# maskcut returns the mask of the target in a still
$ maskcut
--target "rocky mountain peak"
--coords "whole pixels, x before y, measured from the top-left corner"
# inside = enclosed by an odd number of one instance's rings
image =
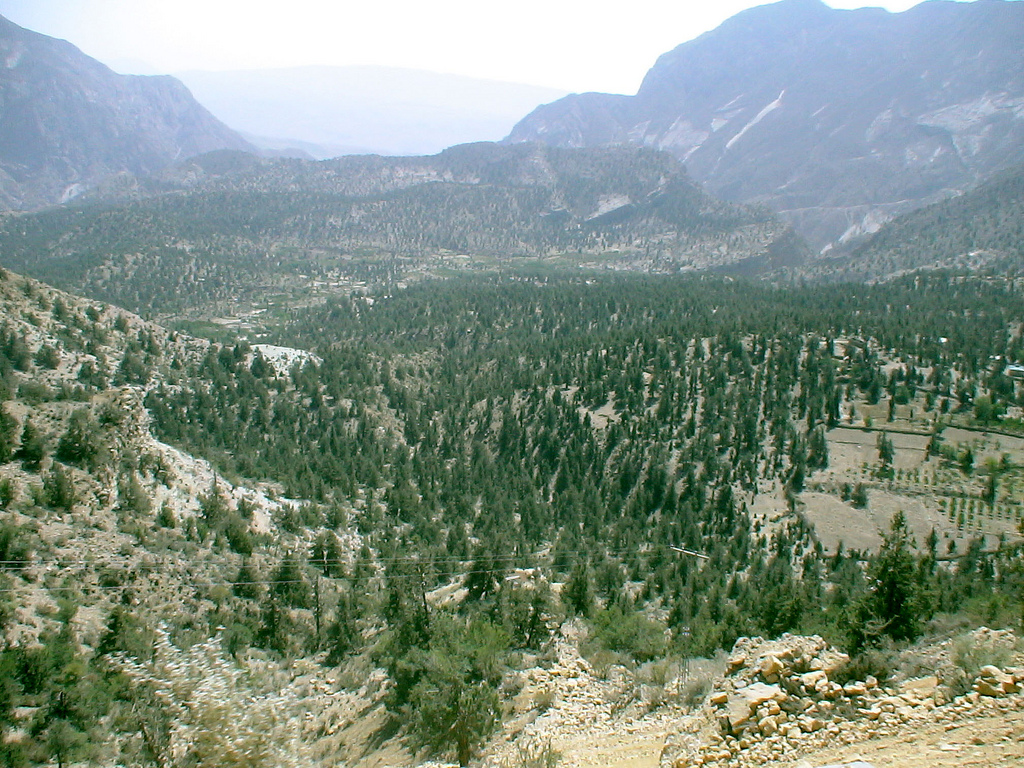
[[[897,15],[880,9],[834,10],[815,0],[786,0],[740,13],[713,30],[659,57],[634,97],[594,94],[570,97],[539,108],[516,126],[507,141],[538,141],[565,146],[637,144],[668,150],[684,161],[691,175],[727,200],[769,203],[817,247],[876,229],[888,217],[968,188],[996,170],[1024,159],[1024,58],[1017,31],[1024,26],[1024,5],[995,1],[965,4],[930,1]]]
[[[32,32],[0,17],[0,108],[5,116],[0,126],[0,208],[31,209],[64,202],[117,173],[145,174],[161,169],[173,161],[217,149],[253,150],[249,144],[203,109],[181,82],[169,76],[149,77],[119,75],[69,43]]]

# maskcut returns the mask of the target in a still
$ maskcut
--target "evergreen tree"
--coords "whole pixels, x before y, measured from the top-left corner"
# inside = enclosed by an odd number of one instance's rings
[[[20,446],[15,455],[22,463],[23,468],[27,471],[39,471],[46,454],[45,443],[40,433],[30,419],[26,418],[22,432]]]
[[[11,460],[14,456],[17,439],[17,434],[18,424],[17,420],[4,409],[0,407],[0,463],[5,463]]]
[[[359,636],[356,624],[356,612],[355,607],[347,589],[339,595],[339,597],[334,620],[328,629],[327,644],[328,650],[327,663],[332,664],[339,664],[358,644]]]
[[[43,483],[44,494],[48,505],[55,510],[70,511],[76,501],[75,487],[70,472],[55,462],[44,478]]]
[[[891,440],[884,432],[880,432],[877,439],[876,444],[878,449],[879,459],[883,471],[889,470],[895,457],[895,451],[894,446]]]
[[[593,592],[589,565],[584,561],[578,561],[562,591],[562,601],[566,608],[576,614],[585,617],[590,616],[594,606]]]
[[[258,600],[262,596],[263,590],[263,586],[260,582],[260,577],[258,571],[249,559],[244,559],[234,580],[232,588],[235,595],[241,598],[252,600]]]
[[[912,640],[920,634],[923,615],[916,576],[917,566],[914,550],[913,536],[907,525],[904,513],[900,511],[893,516],[889,531],[885,534],[881,548],[868,569],[869,590],[857,607],[854,624],[851,629],[854,648],[878,641],[884,635],[896,640]]]
[[[297,608],[311,608],[313,604],[313,595],[311,587],[306,577],[303,563],[294,554],[285,556],[271,575],[271,582],[270,589],[272,594],[285,605]]]

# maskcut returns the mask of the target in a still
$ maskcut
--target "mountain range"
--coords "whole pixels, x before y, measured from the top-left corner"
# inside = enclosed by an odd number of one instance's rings
[[[171,77],[121,76],[66,42],[28,31],[0,16],[0,115],[0,209],[26,210],[65,202],[113,175],[124,172],[141,175],[162,169],[174,161],[217,149],[256,150],[252,145],[208,113],[179,81]]]
[[[744,12],[660,58],[635,96],[577,94],[536,109],[503,142],[458,145],[436,155],[411,157],[350,156],[328,161],[262,157],[255,146],[217,120],[175,78],[120,76],[66,43],[0,22],[0,42],[7,66],[0,73],[0,206],[28,211],[73,201],[75,206],[0,221],[5,263],[60,285],[138,308],[167,311],[187,297],[223,300],[283,285],[308,291],[305,281],[330,277],[360,282],[372,274],[394,279],[458,257],[492,266],[511,259],[560,259],[605,268],[666,272],[709,269],[795,271],[806,277],[880,279],[909,269],[940,265],[1017,265],[1013,165],[1024,161],[1024,55],[1015,35],[1024,5],[993,0],[962,4],[931,1],[896,15],[877,9],[834,11],[816,0],[786,0]],[[440,76],[409,87],[409,71],[306,68],[275,73],[276,85],[267,87],[267,73],[192,74],[197,88],[207,87],[226,107],[248,99],[256,116],[260,85],[270,104],[292,87],[292,100],[277,109],[299,127],[305,115],[342,113],[338,93],[345,93],[372,113],[374,83],[389,81],[421,109],[448,80]],[[488,84],[466,79],[457,99],[474,92],[484,114],[504,100],[483,98]],[[154,275],[168,281],[159,297]],[[287,134],[288,120],[269,130]],[[918,219],[900,216],[925,206]],[[803,261],[819,248],[824,258]],[[308,154],[328,150],[307,143]]]
[[[994,0],[960,3],[930,0],[900,14],[877,9],[833,10],[819,0],[784,0],[739,13],[717,28],[661,56],[634,97],[593,93],[573,95],[539,108],[522,120],[506,139],[510,142],[537,141],[564,147],[627,145],[651,146],[673,152],[709,191],[729,201],[768,203],[817,249],[876,230],[885,219],[969,188],[1000,168],[1024,161],[1024,4]]]
[[[888,222],[874,235],[828,258],[813,260],[799,268],[801,274],[817,279],[860,281],[888,279],[906,272],[939,269],[1016,275],[1024,265],[1024,165],[1019,165],[996,174],[980,186],[954,198],[903,214]]]
[[[6,204],[27,209],[0,213],[0,765],[11,766],[291,766],[560,765],[704,765],[833,764],[871,737],[873,754],[949,754],[949,728],[978,765],[1024,752],[1005,713],[1024,709],[1024,659],[1015,633],[1024,610],[1024,394],[1014,381],[1024,361],[1024,164],[1010,165],[1017,114],[1001,107],[978,117],[977,185],[880,223],[817,256],[770,206],[723,201],[693,179],[680,155],[639,140],[569,148],[536,141],[464,143],[425,157],[346,156],[325,160],[264,155],[214,119],[172,78],[121,78],[64,44],[7,26],[0,77]],[[763,130],[790,112],[786,94],[716,125],[731,152],[781,162]],[[895,191],[914,178],[886,143],[873,145]],[[820,12],[817,3],[787,1],[744,18]],[[821,159],[822,173],[844,167],[841,147]]]
[[[724,203],[701,191],[671,154],[633,147],[568,150],[536,144],[507,145],[483,143],[458,146],[428,157],[349,156],[323,161],[261,158],[241,152],[208,153],[139,180],[123,176],[74,205],[0,220],[0,248],[6,265],[67,288],[153,314],[251,298],[261,301],[299,280],[307,293],[315,284],[400,278],[433,265],[447,270],[476,261],[484,265],[554,259],[608,268],[663,272],[724,268],[746,271],[800,261],[805,251],[797,237],[769,211]]]

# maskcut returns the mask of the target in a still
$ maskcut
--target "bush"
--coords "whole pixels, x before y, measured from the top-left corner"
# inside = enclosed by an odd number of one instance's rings
[[[556,699],[556,691],[553,685],[548,685],[535,692],[532,702],[535,709],[542,714],[552,707]]]
[[[59,464],[54,464],[51,470],[45,477],[43,483],[43,490],[46,503],[49,507],[57,510],[70,511],[76,500],[74,484],[69,471],[64,470]]]
[[[301,709],[292,694],[271,692],[262,693],[251,688],[248,676],[226,654],[219,637],[196,644],[185,651],[172,645],[166,629],[157,629],[151,657],[141,661],[121,654],[112,654],[111,663],[131,680],[132,717],[131,727],[142,729],[152,726],[161,731],[162,739],[154,741],[160,748],[155,761],[163,765],[177,764],[181,756],[187,756],[192,764],[246,767],[272,766],[282,768],[307,764],[304,745],[296,737]]]
[[[978,677],[982,666],[991,665],[1004,668],[1013,662],[1013,648],[990,641],[986,642],[979,641],[973,634],[967,634],[955,640],[953,648],[953,663],[962,670],[971,682]]]
[[[133,512],[141,516],[148,515],[152,507],[152,503],[148,495],[143,488],[134,473],[128,473],[120,478],[118,484],[118,509],[123,512]]]
[[[627,612],[616,605],[598,614],[595,620],[595,640],[606,649],[626,654],[634,660],[640,662],[649,661],[664,655],[666,648],[665,627],[661,624],[649,619],[639,612]]]
[[[12,478],[5,478],[0,481],[0,508],[7,509],[17,496],[17,486],[15,482]]]
[[[563,754],[553,747],[550,740],[544,741],[528,741],[522,744],[518,744],[516,748],[516,754],[503,760],[500,768],[555,768],[561,760]]]
[[[74,412],[70,417],[67,430],[58,443],[55,456],[61,461],[93,471],[108,459],[106,447],[102,439],[99,425],[88,409],[83,408]]]
[[[833,676],[834,681],[841,684],[853,681],[864,681],[869,675],[874,677],[881,683],[890,678],[898,665],[898,654],[893,648],[869,648],[864,650],[851,658],[849,662],[838,670]]]
[[[691,710],[695,709],[702,704],[712,687],[712,681],[710,677],[702,676],[696,676],[694,677],[688,677],[682,687],[680,694],[681,703],[686,708]]]

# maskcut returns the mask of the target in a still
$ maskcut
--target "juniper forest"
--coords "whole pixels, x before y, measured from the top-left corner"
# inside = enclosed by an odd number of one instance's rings
[[[775,287],[723,278],[523,272],[428,281],[400,290],[346,296],[293,312],[265,338],[203,342],[7,273],[4,279],[3,384],[4,622],[16,632],[2,653],[4,723],[26,733],[3,743],[7,765],[118,759],[163,765],[187,721],[193,744],[231,713],[203,711],[170,671],[237,656],[387,672],[382,707],[413,749],[469,758],[503,716],[507,671],[544,657],[561,622],[575,616],[591,629],[583,649],[596,665],[711,656],[744,635],[817,632],[871,663],[873,649],[957,624],[1020,625],[1023,607],[1020,453],[994,451],[992,437],[1020,432],[1021,394],[1005,365],[1024,360],[1021,284],[1013,278],[923,273],[872,286]],[[810,492],[868,512],[882,492],[928,500],[942,521],[916,537],[902,512],[885,521],[880,548],[825,547],[805,512]],[[187,488],[183,470],[146,440],[144,411],[155,438],[210,462],[216,472],[204,488]],[[829,471],[840,433],[865,435],[868,459],[839,473]],[[264,723],[244,733],[268,764],[280,764],[281,728]],[[926,446],[912,469],[892,442],[910,435]],[[269,355],[277,346],[307,351],[288,366]],[[175,511],[173,487],[193,498],[190,513]],[[169,707],[161,685],[186,699]]]
[[[327,96],[255,77],[255,94],[295,90],[277,105],[246,97],[254,111],[287,120],[288,131],[235,133],[172,76],[120,75],[75,47],[0,18],[0,625],[0,766],[207,768],[442,766],[699,768],[852,764],[825,749],[888,736],[925,763],[964,766],[1024,756],[1024,183],[1024,3],[925,1],[906,11],[833,9],[820,0],[785,0],[747,10],[659,57],[635,94],[574,93],[532,110],[501,140],[459,144],[428,157],[331,156],[363,142],[311,140],[306,119],[332,122]],[[447,110],[395,103],[422,112],[396,128],[411,137]],[[394,34],[390,23],[343,34]],[[444,50],[426,27],[415,35]]]

